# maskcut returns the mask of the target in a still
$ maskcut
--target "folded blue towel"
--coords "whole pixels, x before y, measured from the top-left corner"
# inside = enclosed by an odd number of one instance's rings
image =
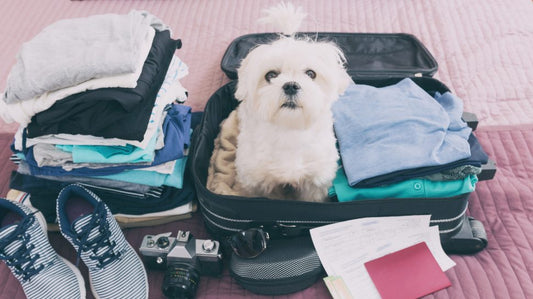
[[[462,100],[448,92],[441,95],[437,94],[435,99],[411,80],[407,78],[394,85],[378,88],[366,85],[351,84],[346,91],[332,107],[334,118],[334,128],[338,140],[341,159],[350,185],[353,186],[362,180],[395,171],[420,167],[441,165],[468,158],[471,156],[468,140],[471,130],[461,118],[463,110]]]

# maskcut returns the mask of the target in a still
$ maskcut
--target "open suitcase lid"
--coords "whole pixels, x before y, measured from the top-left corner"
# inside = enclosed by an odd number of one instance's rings
[[[402,33],[340,33],[318,32],[320,33],[298,33],[297,36],[309,36],[314,39],[332,41],[342,48],[347,60],[347,71],[354,80],[363,79],[422,76],[431,76],[438,70],[438,65],[435,59],[422,43],[414,35]],[[237,38],[230,44],[221,61],[221,68],[230,79],[237,79],[237,70],[241,61],[251,49],[260,44],[268,43],[278,38],[279,34],[275,33],[258,33],[241,36]]]

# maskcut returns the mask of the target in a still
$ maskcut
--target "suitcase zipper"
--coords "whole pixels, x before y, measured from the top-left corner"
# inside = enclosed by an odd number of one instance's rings
[[[245,225],[259,222],[249,219],[235,219],[222,216],[210,210],[203,205],[201,200],[198,200],[203,211],[208,212],[203,214],[205,219],[211,224],[226,232],[237,232],[250,227]],[[340,221],[327,221],[283,220],[274,220],[269,223],[288,229],[295,228],[296,230],[298,224],[305,224],[308,226],[317,226],[335,223]],[[464,217],[468,206],[467,205],[460,214],[452,218],[432,220],[430,220],[430,225],[437,225],[454,222]],[[460,221],[456,226],[450,229],[443,230],[439,229],[439,234],[447,234],[458,230],[463,225],[463,221]],[[237,227],[230,227],[222,225],[218,223],[210,217],[208,215],[227,222],[236,224]]]
[[[211,224],[211,225],[215,226],[221,230],[222,230],[225,232],[230,232],[235,233],[241,231],[241,229],[237,229],[231,228],[224,226],[221,225],[217,223],[212,220],[206,215],[204,213],[204,220],[205,220]]]
[[[466,211],[468,207],[468,205],[466,205],[462,212],[457,216],[452,218],[444,219],[430,220],[430,224],[437,224],[437,225],[441,223],[447,223],[455,221],[462,217],[466,214]],[[442,231],[445,232],[447,231]]]
[[[457,231],[463,226],[463,221],[460,221],[454,228],[445,230],[440,230],[439,228],[439,234],[447,234],[452,232]]]

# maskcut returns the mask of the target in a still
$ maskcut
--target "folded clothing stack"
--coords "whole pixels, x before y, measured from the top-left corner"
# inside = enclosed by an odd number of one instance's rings
[[[17,56],[17,60],[8,77],[6,90],[0,102],[1,115],[6,122],[17,121],[20,125],[12,145],[19,167],[12,174],[10,187],[30,194],[31,204],[43,212],[48,222],[55,222],[55,199],[62,188],[73,182],[80,183],[98,195],[109,207],[113,214],[129,215],[134,218],[168,216],[168,212],[190,203],[194,195],[193,184],[186,179],[187,152],[191,131],[191,108],[182,104],[188,95],[179,80],[188,74],[188,68],[175,54],[175,50],[181,47],[181,41],[172,39],[170,29],[161,20],[146,12],[133,11],[125,15],[107,14],[59,21],[49,26],[24,45]]]
[[[428,93],[411,80],[407,78],[393,85],[379,88],[352,83],[345,92],[333,106],[335,132],[338,142],[341,164],[329,193],[331,197],[335,197],[340,201],[347,201],[359,199],[434,197],[449,197],[472,192],[477,181],[476,175],[481,172],[481,165],[487,163],[488,157],[479,144],[472,131],[462,119],[463,107],[461,99],[449,92],[442,94],[435,92]]]

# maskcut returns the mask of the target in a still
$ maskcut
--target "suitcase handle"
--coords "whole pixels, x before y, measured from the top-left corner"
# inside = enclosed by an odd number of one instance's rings
[[[462,118],[472,130],[473,131],[475,131],[477,128],[479,121],[476,115],[476,114],[468,112],[463,112],[462,117]]]
[[[467,254],[474,254],[484,249],[488,243],[487,235],[482,222],[481,222],[470,216],[466,216],[463,222],[463,226],[457,234],[442,242],[443,249],[448,253]],[[268,233],[271,238],[290,238],[298,236],[309,235],[309,230],[317,226],[309,225],[276,223],[264,223],[254,222],[251,227],[256,227],[261,228]]]
[[[261,228],[262,229],[269,234],[270,237],[275,239],[282,238],[290,238],[300,236],[309,235],[309,230],[316,227],[316,225],[287,224],[278,222],[253,222],[249,227]]]

